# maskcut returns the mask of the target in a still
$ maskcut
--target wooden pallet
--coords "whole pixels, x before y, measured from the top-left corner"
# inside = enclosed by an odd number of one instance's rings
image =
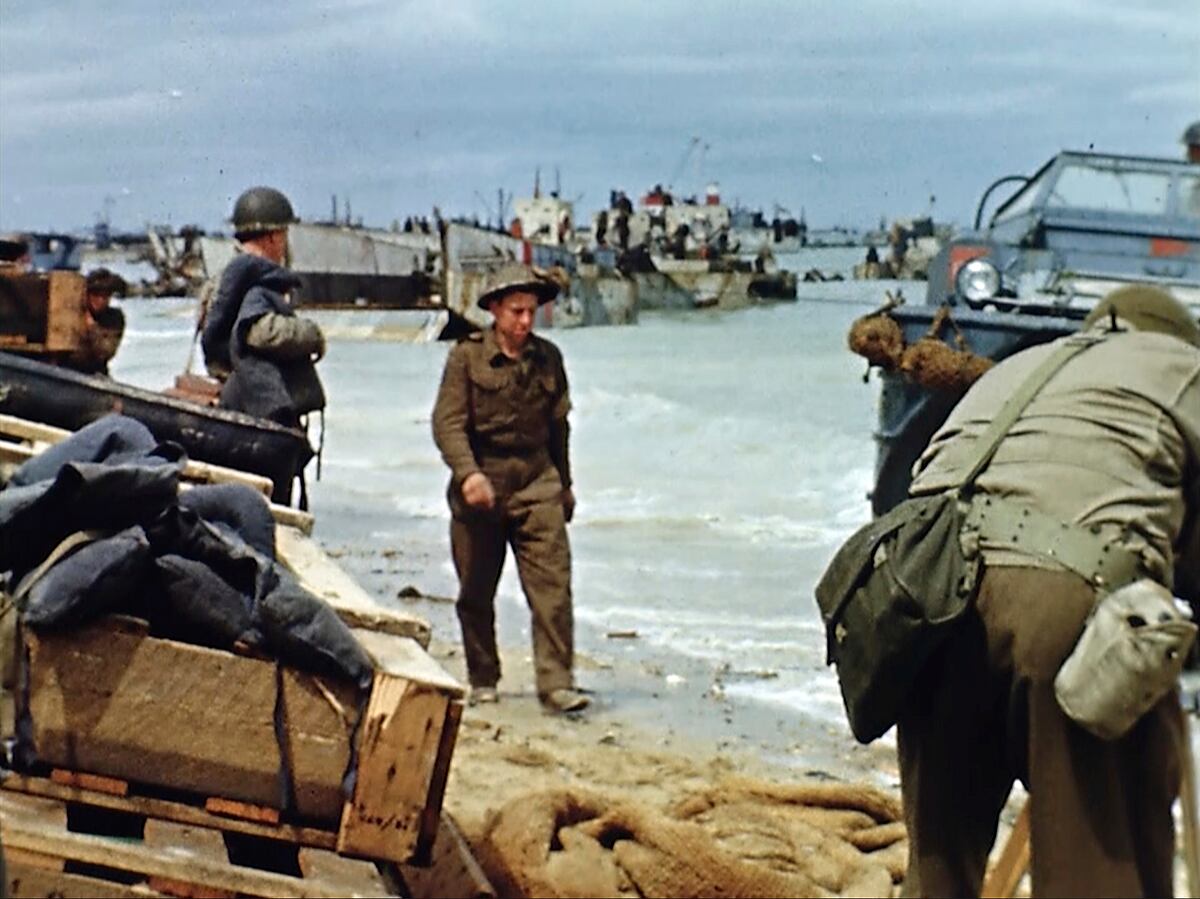
[[[6,773],[0,779],[0,830],[7,862],[10,896],[101,896],[164,895],[187,896],[353,896],[456,897],[482,899],[496,895],[451,818],[442,817],[436,849],[427,867],[345,858],[333,852],[337,834],[283,824],[275,826],[218,815],[187,804],[129,793],[130,785],[84,775],[39,778]]]

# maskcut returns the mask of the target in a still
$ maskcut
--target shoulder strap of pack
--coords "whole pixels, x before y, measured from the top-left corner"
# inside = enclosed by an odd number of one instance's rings
[[[1030,375],[1009,398],[978,441],[975,459],[958,490],[960,494],[969,494],[975,480],[991,460],[1000,442],[1027,406],[1056,373],[1072,358],[1104,340],[1104,336],[1096,334],[1076,334],[1063,341]]]

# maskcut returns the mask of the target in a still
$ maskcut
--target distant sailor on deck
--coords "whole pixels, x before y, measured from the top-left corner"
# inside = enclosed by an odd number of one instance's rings
[[[314,365],[325,353],[325,339],[317,323],[296,315],[287,296],[301,282],[282,265],[286,255],[288,226],[297,221],[287,196],[269,187],[255,187],[243,192],[234,205],[232,221],[241,250],[224,270],[211,307],[204,311],[202,345],[209,373],[224,382],[219,405],[299,428],[302,416],[325,407],[325,395]]]
[[[124,295],[127,289],[126,281],[105,267],[91,271],[86,277],[85,292],[85,321],[78,348],[65,361],[69,367],[84,373],[107,375],[109,363],[118,350],[125,328],[125,317],[121,310],[110,305],[112,296],[117,294]]]
[[[573,686],[573,621],[570,550],[566,528],[575,507],[568,451],[570,398],[561,353],[555,345],[531,332],[537,307],[558,295],[559,286],[519,265],[508,265],[491,277],[478,303],[495,317],[493,327],[460,341],[449,354],[433,413],[433,437],[452,474],[447,494],[451,512],[451,548],[461,585],[457,602],[473,702],[495,702],[501,672],[495,633],[494,597],[509,544],[513,548],[522,585],[531,611],[537,690],[543,706],[556,713],[581,711],[590,701]]]

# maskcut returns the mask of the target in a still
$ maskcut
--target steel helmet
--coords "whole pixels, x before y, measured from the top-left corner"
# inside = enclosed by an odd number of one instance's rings
[[[231,220],[237,235],[280,230],[297,221],[292,205],[286,196],[279,190],[264,186],[256,186],[246,190],[236,199]]]
[[[1126,285],[1111,291],[1093,308],[1084,321],[1085,329],[1113,314],[1132,325],[1136,330],[1158,332],[1172,335],[1200,348],[1200,326],[1195,315],[1182,303],[1164,290],[1147,285]]]
[[[1180,141],[1186,145],[1200,145],[1200,120],[1190,124],[1185,130]]]

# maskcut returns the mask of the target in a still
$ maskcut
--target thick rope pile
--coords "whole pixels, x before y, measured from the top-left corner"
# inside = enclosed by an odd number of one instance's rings
[[[867,359],[868,363],[888,371],[900,370],[912,381],[930,389],[963,392],[995,363],[990,359],[971,352],[962,333],[951,317],[949,307],[942,306],[934,316],[927,334],[911,345],[906,346],[901,328],[888,311],[899,303],[889,298],[889,303],[879,309],[854,321],[847,336],[850,350]],[[939,336],[943,326],[948,323],[955,330],[955,347],[948,345]]]
[[[872,788],[852,784],[804,783],[786,786],[743,779],[728,779],[663,811],[581,790],[552,790],[519,797],[501,808],[488,823],[478,855],[502,895],[529,897],[628,897],[887,896],[904,874],[907,846],[898,800]]]

